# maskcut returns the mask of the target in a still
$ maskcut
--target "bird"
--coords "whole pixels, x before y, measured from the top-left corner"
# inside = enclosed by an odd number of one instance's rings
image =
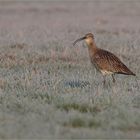
[[[98,71],[103,75],[103,83],[105,86],[106,81],[105,77],[108,75],[110,75],[112,76],[112,80],[114,84],[115,82],[116,81],[114,76],[116,75],[114,74],[118,74],[131,75],[136,76],[136,74],[131,71],[117,56],[112,53],[108,51],[97,47],[95,42],[94,35],[91,33],[87,33],[86,35],[80,38],[75,41],[74,40],[73,46],[75,46],[77,42],[84,40],[85,40],[86,44],[87,44],[90,58],[91,62],[95,67],[97,70]]]

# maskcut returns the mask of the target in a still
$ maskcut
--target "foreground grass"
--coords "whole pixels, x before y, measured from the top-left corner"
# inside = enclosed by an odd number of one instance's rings
[[[30,52],[27,56],[26,49],[26,44],[21,47],[13,46],[5,50],[5,54],[8,54],[13,51],[16,51],[16,54],[7,55],[3,55],[0,65],[1,65],[0,92],[0,114],[1,112],[0,122],[1,126],[0,133],[0,138],[43,138],[47,137],[60,138],[87,138],[100,137],[113,138],[118,137],[133,138],[139,137],[140,125],[140,113],[139,109],[140,105],[139,98],[140,98],[139,91],[138,80],[132,77],[125,77],[117,76],[117,82],[114,86],[108,78],[108,86],[104,89],[100,75],[96,75],[87,59],[79,62],[75,60],[54,58],[48,55],[46,59],[40,51],[40,55],[34,55],[34,52]],[[86,66],[84,64],[86,60],[88,62]]]

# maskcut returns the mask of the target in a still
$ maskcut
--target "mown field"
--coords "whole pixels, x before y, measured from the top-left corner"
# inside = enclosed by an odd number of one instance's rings
[[[50,139],[61,138],[66,139],[75,138],[79,139],[102,138],[118,139],[122,138],[131,139],[140,138],[140,18],[140,2],[136,1],[131,2],[123,1],[90,1],[76,2],[72,1],[38,2],[1,2],[0,3],[0,139]],[[94,33],[97,46],[110,51],[117,55],[137,76],[137,77],[120,75],[116,75],[116,84],[112,83],[111,77],[107,77],[107,85],[103,88],[103,78],[94,68],[91,64],[89,59],[87,47],[83,41],[74,47],[71,45],[75,40],[89,32]]]

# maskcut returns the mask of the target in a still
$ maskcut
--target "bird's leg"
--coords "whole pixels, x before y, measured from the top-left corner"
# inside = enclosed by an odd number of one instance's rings
[[[106,78],[104,74],[103,79],[103,83],[104,87],[106,83],[106,79],[104,78]]]
[[[112,74],[113,83],[115,83],[116,80],[115,79],[114,74]]]

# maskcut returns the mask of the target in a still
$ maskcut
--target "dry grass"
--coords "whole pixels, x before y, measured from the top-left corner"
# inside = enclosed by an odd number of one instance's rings
[[[136,14],[140,13],[140,3],[125,3],[120,1],[118,2],[86,2],[29,2],[28,4],[23,2],[16,3],[0,2],[0,18],[1,22],[0,29],[0,139],[27,139],[66,138],[81,138],[85,139],[90,138],[132,138],[140,138],[140,86],[140,64],[140,55],[139,20]],[[137,77],[116,75],[117,84],[113,84],[109,76],[106,88],[103,88],[101,75],[97,73],[90,63],[87,48],[85,44],[80,43],[75,47],[72,46],[73,41],[89,31],[94,32],[96,41],[98,46],[111,51],[121,58],[126,65],[136,73]]]

